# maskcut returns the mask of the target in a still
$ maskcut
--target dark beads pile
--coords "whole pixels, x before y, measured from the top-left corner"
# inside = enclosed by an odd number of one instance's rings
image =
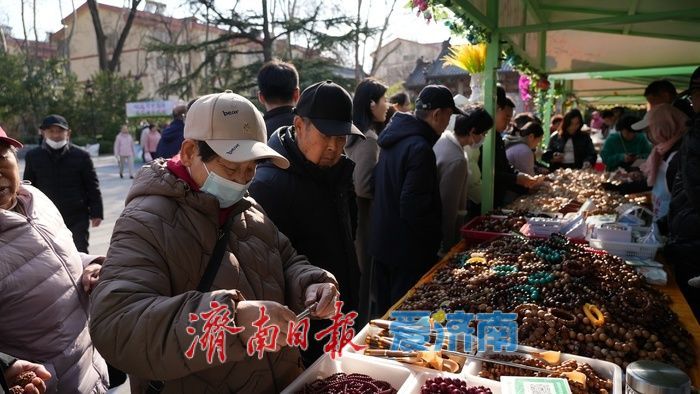
[[[423,394],[492,394],[492,391],[488,388],[482,386],[474,387],[467,387],[467,383],[461,379],[451,378],[436,377],[427,380],[420,388],[420,393]]]
[[[523,216],[511,214],[504,218],[502,217],[486,216],[482,217],[480,221],[473,226],[470,230],[476,231],[498,233],[508,233],[512,231],[519,232],[520,228],[527,222],[527,218]]]
[[[393,394],[397,392],[390,384],[384,381],[374,379],[367,375],[354,373],[353,374],[337,373],[324,379],[318,379],[305,385],[304,389],[296,393],[299,394],[376,394]]]
[[[556,350],[616,363],[624,369],[628,363],[641,359],[650,359],[672,364],[686,371],[695,363],[696,352],[691,336],[680,324],[677,317],[669,307],[670,299],[658,290],[646,284],[640,276],[620,258],[611,255],[594,253],[558,235],[554,235],[547,240],[536,240],[517,237],[503,237],[456,255],[454,260],[436,270],[429,281],[415,289],[399,308],[404,310],[463,311],[470,313],[488,313],[495,310],[518,313],[518,340],[521,344],[549,350]],[[583,312],[584,304],[594,304],[604,314],[603,326],[595,326]]]

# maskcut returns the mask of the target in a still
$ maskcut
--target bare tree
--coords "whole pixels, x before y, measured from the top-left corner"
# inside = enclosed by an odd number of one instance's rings
[[[384,20],[384,23],[381,28],[379,32],[379,36],[376,46],[377,50],[381,48],[383,44],[384,35],[388,27],[391,16],[396,6],[397,0],[392,0],[391,6]],[[397,50],[400,44],[383,54],[380,59],[379,54],[375,52],[375,56],[373,57],[372,64],[370,71],[370,75],[374,75],[382,64],[390,54]]]
[[[355,23],[354,40],[354,62],[355,80],[356,84],[359,84],[362,78],[362,68],[359,60],[360,52],[360,46],[361,22],[362,24],[361,14],[362,0],[357,0],[357,11]]]
[[[137,11],[137,8],[142,0],[131,0],[131,5],[126,22],[120,34],[112,55],[111,60],[107,58],[106,37],[100,20],[98,6],[96,0],[87,0],[87,2],[91,15],[96,36],[98,50],[98,54],[100,70],[105,70],[113,73],[119,65],[120,57]]]
[[[70,29],[67,36],[64,31],[63,47],[63,51],[62,55],[66,58],[66,68],[70,70],[70,44],[72,40],[77,22],[77,15],[74,0],[71,0],[72,14],[71,12],[72,20],[70,25]],[[62,1],[58,1],[61,20],[63,19]]]
[[[271,61],[275,54],[275,44],[282,38],[293,41],[295,37],[305,38],[307,54],[318,57],[323,51],[341,40],[351,42],[351,35],[345,33],[335,36],[327,33],[328,29],[344,26],[351,26],[352,20],[340,12],[327,12],[333,7],[321,1],[315,4],[293,0],[287,0],[287,17],[280,18],[275,14],[280,8],[274,0],[261,0],[256,8],[250,7],[248,1],[244,7],[238,1],[234,3],[232,8],[225,9],[209,0],[190,1],[192,15],[213,28],[211,35],[197,42],[181,42],[174,45],[166,40],[155,40],[148,50],[167,54],[204,53],[203,61],[197,65],[186,75],[173,81],[161,91],[183,95],[189,83],[193,80],[201,80],[201,87],[207,89],[219,89],[223,87],[244,91],[255,86],[255,75],[262,62]],[[304,4],[304,16],[298,14],[298,4]],[[292,42],[287,42],[287,51],[290,55]]]

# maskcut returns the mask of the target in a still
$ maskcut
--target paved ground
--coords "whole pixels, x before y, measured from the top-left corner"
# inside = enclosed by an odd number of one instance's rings
[[[131,186],[132,180],[126,175],[124,179],[120,179],[119,175],[118,166],[113,156],[102,156],[93,159],[96,168],[102,194],[104,209],[104,220],[100,226],[95,228],[90,228],[89,252],[93,254],[106,254],[115,222],[121,213],[124,207],[124,200]],[[20,175],[22,175],[24,170],[24,161],[20,161]],[[134,166],[134,174],[142,164],[137,162]]]

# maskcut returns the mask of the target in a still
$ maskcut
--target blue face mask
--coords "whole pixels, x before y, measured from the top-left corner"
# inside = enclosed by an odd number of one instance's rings
[[[242,199],[246,192],[252,181],[246,184],[241,184],[224,178],[208,170],[205,163],[203,163],[208,175],[200,190],[216,197],[219,202],[221,208],[227,208],[233,205],[237,202]]]

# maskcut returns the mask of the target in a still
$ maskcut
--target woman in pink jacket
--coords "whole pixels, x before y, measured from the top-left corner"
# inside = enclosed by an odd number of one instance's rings
[[[108,386],[108,375],[106,363],[93,346],[88,327],[89,294],[96,284],[104,257],[86,255],[78,252],[58,210],[46,195],[37,189],[20,181],[16,149],[23,145],[7,136],[0,127],[0,257],[0,316],[4,317],[0,329],[0,348],[3,352],[44,365],[52,377],[46,383],[46,393],[105,393]]]
[[[128,168],[129,177],[133,180],[133,160],[135,155],[134,142],[133,138],[129,132],[127,125],[123,125],[120,132],[116,136],[114,144],[114,154],[118,162],[120,178],[123,178],[123,173],[125,164]]]

